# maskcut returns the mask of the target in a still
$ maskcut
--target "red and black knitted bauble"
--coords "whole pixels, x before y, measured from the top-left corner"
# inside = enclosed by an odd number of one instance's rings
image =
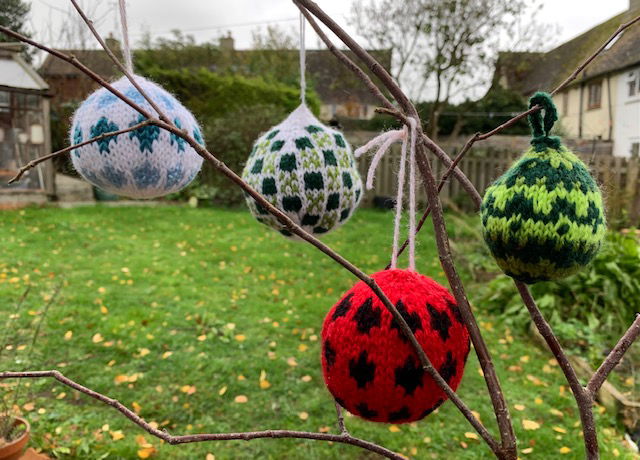
[[[380,300],[364,282],[360,281],[331,309],[325,319],[322,332],[322,365],[326,385],[339,404],[355,415],[375,422],[406,423],[421,419],[432,412],[447,399],[446,395],[422,368],[416,353]],[[432,363],[454,391],[461,381],[470,345],[468,332],[455,301],[446,288],[427,277],[412,271],[395,269],[378,272],[372,276],[409,325]]]

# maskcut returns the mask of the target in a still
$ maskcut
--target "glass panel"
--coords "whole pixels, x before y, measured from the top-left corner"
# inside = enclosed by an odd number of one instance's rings
[[[27,94],[27,107],[30,109],[39,109],[40,107],[41,96],[29,94],[28,96]]]
[[[0,91],[0,112],[4,112],[7,113],[10,111],[10,93],[5,91]]]

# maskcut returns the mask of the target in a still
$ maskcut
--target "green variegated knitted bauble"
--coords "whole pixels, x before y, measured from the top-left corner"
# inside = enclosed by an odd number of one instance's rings
[[[362,194],[362,182],[350,147],[341,133],[321,124],[303,103],[282,122],[268,131],[257,140],[242,173],[243,179],[259,192],[272,204],[284,212],[307,232],[314,234],[323,234],[335,229],[348,219],[359,204]],[[289,231],[283,228],[279,222],[251,197],[247,195],[247,204],[258,221],[277,230],[285,236],[294,237]]]
[[[484,238],[497,263],[506,274],[525,283],[559,279],[575,273],[590,262],[599,250],[606,232],[606,225],[601,192],[583,162],[560,143],[560,139],[547,135],[557,116],[551,98],[544,93],[536,93],[530,103],[530,107],[540,104],[545,110],[544,129],[540,113],[529,116],[533,131],[532,147],[503,175],[486,190],[481,209]]]

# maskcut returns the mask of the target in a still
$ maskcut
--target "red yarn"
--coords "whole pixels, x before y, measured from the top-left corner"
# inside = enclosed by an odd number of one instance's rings
[[[324,321],[322,335],[322,366],[326,385],[338,403],[352,413],[371,421],[395,423],[406,423],[421,419],[432,412],[448,398],[423,368],[416,353],[380,300],[364,282],[360,281],[330,310]],[[461,381],[470,345],[468,332],[455,301],[446,288],[426,276],[411,271],[394,269],[375,273],[372,277],[395,305],[411,328],[433,365],[455,391]]]

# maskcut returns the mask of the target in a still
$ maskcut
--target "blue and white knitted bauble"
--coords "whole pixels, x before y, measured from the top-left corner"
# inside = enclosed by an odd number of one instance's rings
[[[73,150],[71,156],[74,167],[87,181],[111,193],[136,198],[154,198],[178,191],[191,182],[200,170],[203,160],[189,144],[178,136],[156,126],[149,125],[139,129],[95,142]],[[144,121],[144,117],[105,88],[101,88],[93,93],[82,103],[73,116],[70,138],[72,145],[91,139],[105,133],[121,130]],[[140,76],[134,76],[137,82],[145,92],[178,127],[184,129],[204,146],[201,131],[194,117],[176,98],[159,86]],[[125,76],[111,85],[155,116],[156,112]]]
[[[282,122],[268,131],[257,140],[242,173],[243,179],[305,230],[313,234],[323,234],[335,229],[347,220],[357,207],[362,197],[362,182],[350,147],[341,133],[321,124],[303,103]],[[257,220],[279,231],[286,236],[293,236],[280,223],[251,197],[247,197],[248,206]]]

